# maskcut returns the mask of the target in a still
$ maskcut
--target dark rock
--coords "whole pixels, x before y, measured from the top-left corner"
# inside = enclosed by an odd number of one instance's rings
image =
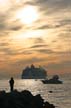
[[[49,103],[50,102],[45,102],[45,103],[43,108],[55,108],[55,106],[54,105]]]
[[[49,103],[50,102],[44,102],[44,98],[43,100],[42,97],[39,95],[41,94],[39,94],[35,96],[32,95],[30,91],[26,90],[22,91],[23,92],[19,92],[17,90],[7,93],[5,91],[1,91],[0,94],[0,107],[3,108],[55,108],[55,106],[54,105]]]
[[[49,91],[51,93],[54,91]]]

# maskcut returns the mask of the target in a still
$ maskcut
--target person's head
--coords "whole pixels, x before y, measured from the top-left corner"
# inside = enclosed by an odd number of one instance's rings
[[[13,80],[13,77],[11,77],[11,80]]]

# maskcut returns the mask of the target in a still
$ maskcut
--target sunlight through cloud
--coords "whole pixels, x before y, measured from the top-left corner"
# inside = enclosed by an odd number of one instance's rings
[[[22,23],[23,23],[27,25],[31,24],[37,20],[39,15],[37,9],[33,6],[25,6],[25,7],[18,11],[16,16],[18,20],[19,19],[21,22]]]

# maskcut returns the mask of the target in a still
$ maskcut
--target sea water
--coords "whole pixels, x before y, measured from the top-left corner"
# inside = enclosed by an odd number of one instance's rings
[[[44,84],[40,81],[42,80],[28,80],[22,79],[24,80],[19,79],[15,79],[15,85],[14,89],[17,89],[18,91],[27,90],[31,91],[33,95],[40,94],[41,94],[42,98],[46,101],[50,101],[49,102],[54,104],[56,107],[57,108],[71,108],[71,76],[67,77],[63,77],[63,84]],[[7,92],[11,91],[10,90],[9,85],[9,81],[7,80],[0,80],[0,91],[5,90]],[[50,92],[51,91],[53,92]]]

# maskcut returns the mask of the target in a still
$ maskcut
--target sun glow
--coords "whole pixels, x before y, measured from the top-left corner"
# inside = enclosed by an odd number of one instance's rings
[[[27,25],[31,24],[37,20],[38,18],[38,13],[37,9],[33,6],[25,6],[24,8],[19,11],[18,10],[17,17],[22,23],[23,23]]]
[[[6,0],[0,0],[0,3],[3,3],[4,5],[4,2],[8,1]]]

